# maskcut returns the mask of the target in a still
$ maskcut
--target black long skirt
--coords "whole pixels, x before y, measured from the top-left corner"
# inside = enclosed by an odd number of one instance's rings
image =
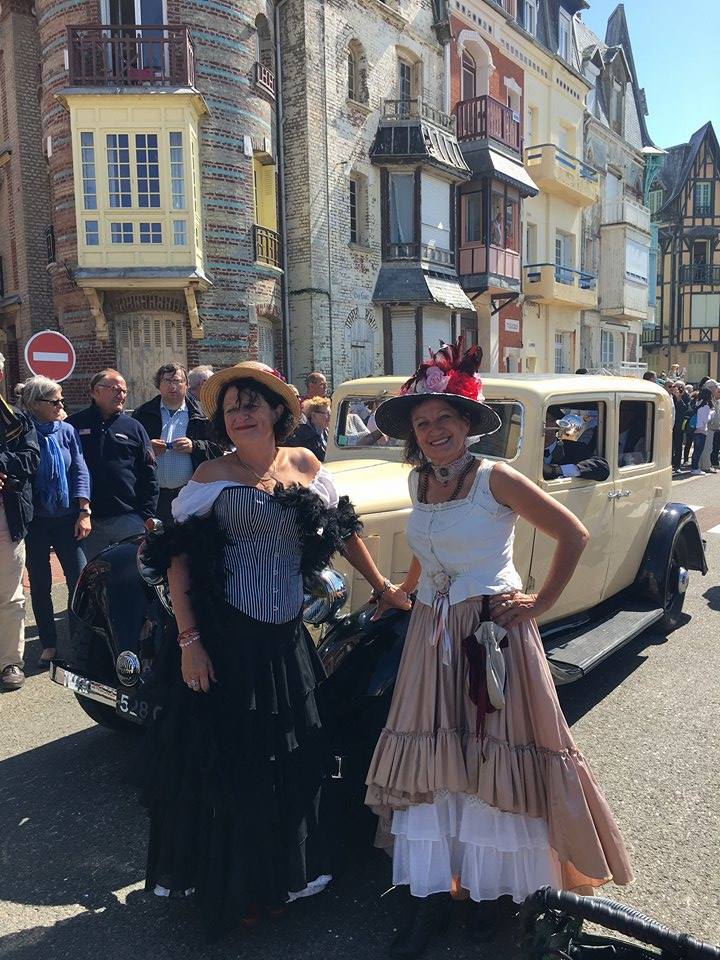
[[[276,906],[286,901],[289,892],[303,891],[311,881],[328,872],[329,843],[320,822],[322,784],[329,770],[327,745],[313,692],[324,673],[313,644],[299,617],[282,625],[262,623],[226,604],[220,619],[224,629],[202,637],[218,678],[208,694],[193,692],[181,681],[179,651],[166,652],[164,668],[170,687],[166,705],[146,739],[140,773],[142,800],[151,816],[146,889],[160,885],[176,892],[194,888],[210,938],[217,939],[238,923],[251,906]]]

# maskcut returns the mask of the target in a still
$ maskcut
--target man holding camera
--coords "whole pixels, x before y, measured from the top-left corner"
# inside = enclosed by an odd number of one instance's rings
[[[133,415],[147,431],[157,463],[157,475],[160,489],[156,516],[165,522],[171,519],[171,504],[181,489],[190,479],[199,463],[222,455],[221,447],[209,439],[209,423],[203,414],[197,401],[188,392],[188,378],[186,369],[178,363],[168,363],[161,366],[153,378],[159,394],[135,410]]]

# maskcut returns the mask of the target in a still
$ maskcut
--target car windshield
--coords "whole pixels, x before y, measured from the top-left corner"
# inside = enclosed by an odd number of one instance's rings
[[[337,419],[336,444],[341,447],[402,447],[403,441],[385,436],[376,426],[374,412],[379,403],[386,398],[386,394],[378,398],[366,397],[347,398],[343,402]]]
[[[336,442],[339,447],[374,447],[395,448],[403,446],[403,441],[388,437],[376,428],[374,410],[387,397],[384,395],[378,398],[349,397],[343,401],[338,416],[336,434]],[[489,458],[511,460],[517,456],[521,443],[523,416],[522,404],[510,401],[490,401],[488,403],[500,417],[501,425],[496,433],[479,438],[469,447],[472,453]]]

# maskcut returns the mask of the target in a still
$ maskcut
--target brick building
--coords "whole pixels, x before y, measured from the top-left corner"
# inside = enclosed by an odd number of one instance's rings
[[[50,224],[49,209],[50,205],[46,163],[43,150],[38,99],[38,81],[40,54],[36,21],[30,0],[11,0],[0,5],[0,349],[7,359],[5,388],[9,396],[24,370],[21,364],[23,342],[31,332],[53,325],[54,314],[50,282],[47,270],[46,231]]]
[[[445,111],[444,40],[435,16],[438,5],[419,0],[281,0],[280,13],[284,180],[287,203],[287,277],[292,370],[296,381],[313,367],[323,369],[333,381],[382,372],[411,373],[426,345],[449,339],[459,328],[459,311],[473,309],[457,280],[455,265],[455,187],[470,175],[455,138],[453,121]]]
[[[70,6],[53,0],[40,0],[35,6],[42,59],[41,142],[47,145],[50,192],[49,215],[56,236],[51,273],[55,324],[75,343],[79,364],[65,391],[74,404],[84,400],[89,376],[103,364],[117,365],[128,378],[131,405],[151,393],[151,373],[164,359],[225,364],[246,355],[281,363],[283,354],[281,249],[277,227],[274,5],[260,0],[211,5],[191,0],[138,0],[133,4],[91,0]]]

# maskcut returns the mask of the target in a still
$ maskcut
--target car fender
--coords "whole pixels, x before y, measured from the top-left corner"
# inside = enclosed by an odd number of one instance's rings
[[[666,505],[657,520],[647,544],[641,565],[636,578],[634,587],[635,591],[663,605],[665,595],[665,584],[668,560],[675,544],[679,539],[683,540],[687,551],[687,568],[699,571],[704,576],[707,572],[707,565],[702,537],[694,511],[687,504],[670,502]]]
[[[324,637],[317,650],[329,677],[323,684],[334,689],[342,699],[362,697],[382,697],[393,687],[397,673],[410,617],[408,611],[388,610],[377,622],[371,619],[375,609],[374,605],[368,604],[345,617],[338,618]]]

